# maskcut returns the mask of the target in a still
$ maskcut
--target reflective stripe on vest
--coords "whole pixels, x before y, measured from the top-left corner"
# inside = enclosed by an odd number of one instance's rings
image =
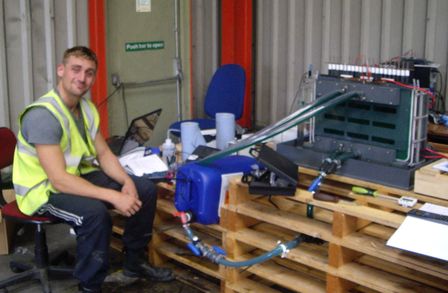
[[[88,125],[88,129],[90,129],[90,136],[94,138],[98,130],[98,126],[96,124],[95,126],[94,114],[91,107],[87,101],[88,100],[82,100],[81,103],[81,107],[87,119],[91,125]]]

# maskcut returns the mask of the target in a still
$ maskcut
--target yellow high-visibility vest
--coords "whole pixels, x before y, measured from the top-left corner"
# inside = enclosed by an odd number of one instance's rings
[[[90,100],[83,98],[79,101],[86,133],[87,143],[83,139],[69,110],[55,91],[53,89],[30,105],[19,115],[19,129],[21,128],[22,117],[26,111],[33,107],[44,107],[50,111],[59,122],[63,130],[60,145],[64,155],[66,166],[66,171],[71,174],[76,175],[86,174],[98,169],[93,164],[97,154],[94,145],[94,140],[99,128],[99,115],[96,108]],[[22,213],[29,215],[34,214],[41,206],[47,202],[51,192],[55,193],[59,192],[53,187],[39,161],[35,147],[27,142],[19,130],[16,149],[15,150],[13,168],[13,182],[18,206]]]

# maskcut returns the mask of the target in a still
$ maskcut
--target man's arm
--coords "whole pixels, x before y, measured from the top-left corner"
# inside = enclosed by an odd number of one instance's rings
[[[111,178],[123,186],[122,192],[127,193],[138,198],[137,192],[134,184],[132,180],[121,165],[117,157],[112,152],[100,132],[98,132],[95,138],[94,144],[97,152],[97,156],[101,169]]]
[[[126,216],[130,216],[136,213],[141,208],[141,202],[133,196],[129,196],[129,194],[97,186],[82,178],[68,173],[65,170],[66,166],[65,159],[59,145],[54,145],[36,144],[35,146],[39,160],[51,183],[59,192],[88,197],[98,199],[110,203],[122,214]]]

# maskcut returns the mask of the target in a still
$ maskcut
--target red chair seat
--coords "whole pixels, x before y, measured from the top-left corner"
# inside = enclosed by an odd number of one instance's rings
[[[57,222],[59,222],[60,221],[55,218],[51,217],[39,216],[29,216],[22,213],[19,209],[16,201],[12,201],[1,208],[1,212],[4,217],[9,218],[10,218],[15,221],[18,221],[30,223],[36,223],[49,224]]]
[[[53,217],[37,216],[29,216],[22,213],[19,209],[15,200],[7,204],[3,197],[1,174],[0,175],[0,206],[1,216],[9,220],[29,224],[35,224],[35,238],[34,242],[35,246],[34,264],[28,264],[20,263],[13,261],[10,262],[10,267],[13,272],[20,271],[21,272],[0,281],[0,292],[6,291],[6,287],[12,286],[25,281],[36,279],[40,281],[42,285],[43,292],[51,292],[50,285],[48,278],[49,274],[55,273],[69,275],[73,275],[73,269],[65,266],[54,266],[49,259],[48,249],[46,241],[46,236],[44,224],[55,224],[63,221]],[[0,169],[11,165],[13,161],[13,157],[16,140],[14,133],[9,129],[5,127],[0,127]],[[60,256],[55,259],[62,259]]]

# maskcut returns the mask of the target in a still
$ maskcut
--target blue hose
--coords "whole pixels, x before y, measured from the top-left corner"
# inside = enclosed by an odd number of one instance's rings
[[[299,245],[301,241],[300,237],[296,237],[296,238],[288,242],[283,244],[279,244],[272,250],[254,258],[244,261],[230,261],[224,258],[220,258],[217,263],[224,266],[233,267],[244,267],[249,266],[263,262],[268,260],[274,257],[279,255],[284,256],[290,249],[294,248]]]
[[[205,244],[194,234],[189,225],[184,223],[183,226],[187,236],[191,242],[187,245],[190,250],[197,256],[201,256],[207,258],[213,262],[218,264],[230,267],[244,267],[249,266],[263,262],[268,260],[276,256],[280,256],[285,257],[289,250],[298,246],[302,240],[300,236],[299,236],[288,242],[284,243],[278,243],[276,247],[272,250],[254,258],[248,260],[242,261],[231,261],[226,259],[224,255],[222,250],[218,250]]]
[[[324,177],[324,176],[325,175],[321,174],[314,180],[313,180],[312,184],[309,186],[308,191],[314,194],[319,188],[321,184]]]

